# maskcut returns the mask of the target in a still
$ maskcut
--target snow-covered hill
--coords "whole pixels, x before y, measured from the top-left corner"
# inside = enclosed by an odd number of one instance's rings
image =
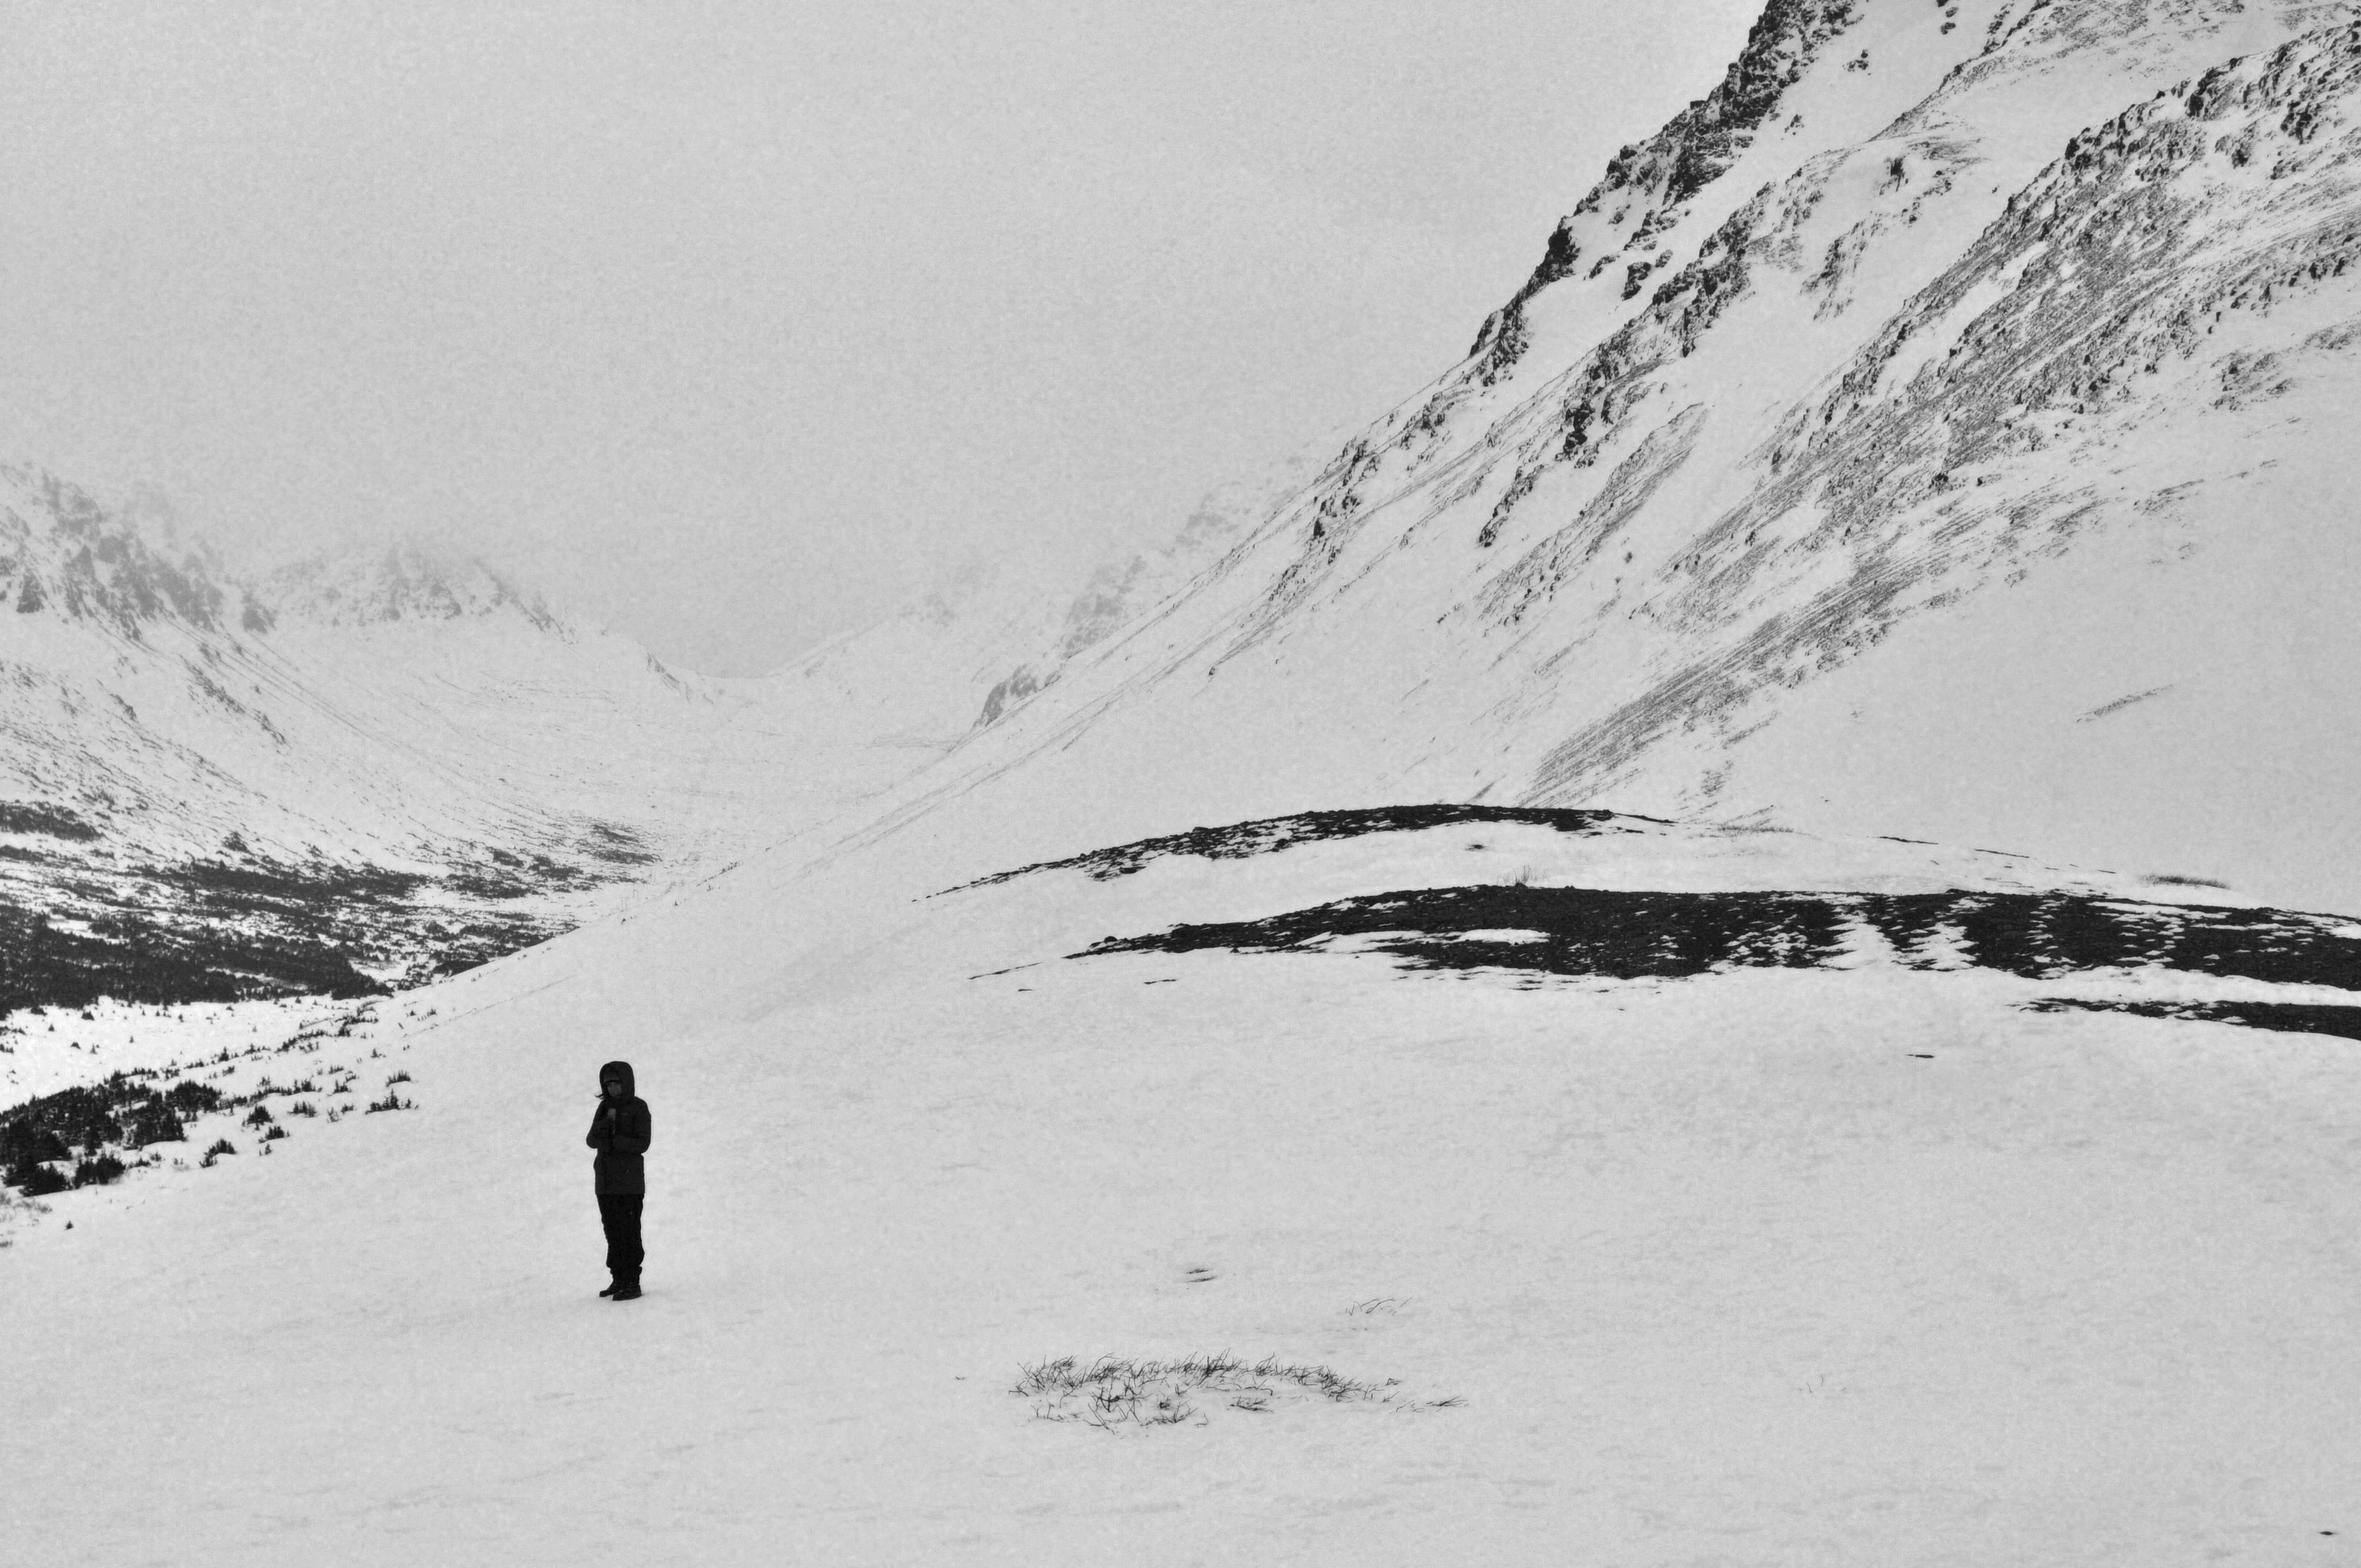
[[[2351,7],[2196,4],[1773,5],[1730,81],[1659,136],[1630,149],[1558,230],[1533,277],[1478,334],[1469,360],[1354,439],[1321,476],[1187,593],[1070,665],[1060,685],[925,781],[939,800],[1032,757],[1037,795],[1096,797],[1147,754],[1193,760],[1142,772],[1124,818],[1076,829],[1099,839],[1374,798],[1576,804],[2008,845],[2060,859],[2209,877],[2323,908],[2361,896],[2361,844],[2320,779],[2354,762],[2346,693],[2361,659],[2343,592],[2361,573],[2346,516],[2351,444],[2339,439],[2361,306]]]
[[[410,544],[309,561],[257,580],[239,579],[151,499],[111,510],[49,477],[13,469],[0,474],[0,909],[10,933],[0,1009],[109,994],[158,1003],[280,991],[340,990],[460,968],[572,926],[644,878],[686,875],[781,836],[859,788],[866,736],[848,736],[826,757],[757,689],[670,672],[624,638],[572,624],[477,560]],[[871,765],[872,782],[912,762],[897,751]]]
[[[695,883],[371,1010],[175,1014],[169,1036],[49,1009],[17,1050],[98,1050],[125,1075],[5,1124],[20,1159],[67,1170],[44,1136],[153,1163],[6,1213],[11,1299],[40,1302],[1,1444],[16,1532],[73,1562],[811,1561],[2330,1564],[2352,1562],[2361,1398],[2361,862],[2337,794],[2352,736],[2344,410],[2360,290],[2361,35],[2353,6],[2194,0],[1775,0],[1722,87],[1617,161],[1457,368],[1374,425],[1171,595],[1066,650],[1050,603],[978,595],[846,640],[765,686],[822,735],[895,735],[920,765]],[[606,1303],[581,1137],[598,1062],[620,1056],[654,1109],[646,1298]]]

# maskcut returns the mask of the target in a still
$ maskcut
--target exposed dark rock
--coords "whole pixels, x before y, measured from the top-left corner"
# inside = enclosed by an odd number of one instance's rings
[[[1481,603],[1485,615],[1503,624],[1514,624],[1537,601],[1552,596],[1562,582],[1594,560],[1691,455],[1708,413],[1704,404],[1692,404],[1645,437],[1612,471],[1594,499],[1569,523],[1550,534],[1488,587]],[[1519,482],[1529,491],[1541,468],[1521,472],[1479,536],[1479,543],[1488,545],[1508,519],[1514,499],[1521,499]]]
[[[1322,811],[1213,828],[1197,828],[1181,834],[1138,841],[1063,860],[1035,863],[962,884],[934,896],[1002,883],[1035,872],[1078,869],[1099,882],[1137,872],[1154,860],[1173,855],[1227,861],[1279,852],[1300,843],[1345,839],[1378,832],[1409,831],[1461,824],[1510,823],[1547,827],[1566,834],[1590,834],[1618,820],[1653,823],[1655,819],[1600,810],[1532,809],[1452,804],[1422,804],[1370,808]]]
[[[587,828],[579,847],[582,852],[593,859],[610,865],[635,866],[653,863],[659,857],[642,836],[627,827],[612,822],[592,821]]]
[[[2361,27],[2339,27],[2209,73],[2181,98],[2165,94],[2072,138],[2060,158],[2020,192],[1959,262],[1904,305],[1822,396],[1799,408],[1755,455],[1768,472],[1743,501],[1696,533],[1650,613],[1667,628],[1690,633],[1686,654],[1642,692],[1560,742],[1540,763],[1530,801],[1595,799],[1675,728],[1737,729],[1748,701],[1841,663],[1915,610],[2066,543],[2103,514],[2090,492],[2012,488],[2007,470],[2024,455],[2069,439],[2086,445],[2102,438],[2103,415],[2136,412],[2148,380],[2202,352],[2217,323],[2232,312],[2259,313],[2342,276],[2361,258],[2361,225],[2345,198],[2334,147],[2296,143],[2307,110],[2350,115],[2361,89]],[[1567,403],[1564,452],[1578,453],[1655,386],[1651,371],[1743,291],[1758,258],[1777,256],[1782,214],[1809,210],[1822,176],[1809,170],[1752,203],[1719,237],[1720,250],[1660,289],[1655,304],[1585,364]],[[2286,175],[2273,201],[2302,220],[2249,224],[2251,183],[2228,172],[2247,143]],[[2243,355],[2221,370],[2223,397],[2266,398],[2288,384],[2287,367]],[[1747,625],[1730,607],[1773,598],[1792,586],[1803,596],[1792,612]]]
[[[225,594],[219,565],[198,552],[184,553],[177,561],[149,544],[130,519],[103,508],[86,493],[49,475],[27,485],[36,497],[46,545],[33,559],[49,559],[46,576],[25,565],[15,605],[19,613],[58,612],[105,620],[136,638],[143,622],[169,616],[200,630],[219,630]],[[28,549],[33,540],[25,520],[17,519],[16,530]],[[11,470],[17,477],[33,479],[22,470]]]
[[[1046,684],[1029,665],[1023,665],[995,685],[988,694],[974,727],[981,729],[994,723],[1008,710],[1041,690]]]
[[[2157,1018],[2222,1023],[2276,1031],[2325,1034],[2361,1041],[2361,1006],[2323,1004],[2239,1002],[2150,1002],[2050,998],[2030,1004],[2029,1010],[2042,1012],[2083,1011],[2124,1013]]]
[[[1784,95],[1831,41],[1859,18],[1857,0],[1772,0],[1752,28],[1745,49],[1711,93],[1691,104],[1647,141],[1621,148],[1599,181],[1552,234],[1542,262],[1509,302],[1487,320],[1468,353],[1483,356],[1476,370],[1478,381],[1490,385],[1518,361],[1528,345],[1523,310],[1533,294],[1574,272],[1579,252],[1569,228],[1571,218],[1602,210],[1609,201],[1646,203],[1651,211],[1629,243],[1642,243],[1675,222],[1684,204],[1727,171],[1751,144],[1756,132],[1776,114]],[[1636,276],[1627,286],[1627,299],[1639,291]]]

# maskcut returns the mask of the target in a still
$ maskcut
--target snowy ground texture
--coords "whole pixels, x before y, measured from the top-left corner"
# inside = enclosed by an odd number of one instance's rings
[[[2050,995],[2217,995],[2240,982],[2125,970],[2037,978],[1860,956],[1844,966],[1624,981],[1409,970],[1380,955],[1206,951],[1065,959],[1105,934],[1273,914],[1389,888],[1634,876],[1697,889],[2077,885],[2022,861],[1911,846],[1653,828],[1577,837],[1477,823],[1306,844],[1241,859],[1160,855],[1128,875],[1049,870],[935,898],[941,848],[911,841],[851,872],[754,873],[401,999],[336,1050],[409,1071],[415,1110],[300,1129],[273,1152],[57,1196],[11,1223],[7,1536],[58,1563],[753,1562],[2335,1563],[2356,1561],[2361,1309],[2361,1047],[2345,1038],[2028,1006]],[[647,1297],[607,1304],[581,1133],[600,1058],[630,1057],[655,1114]],[[1178,1422],[1092,1420],[1089,1396],[1043,1398],[1066,1358],[1224,1365]],[[1338,1398],[1287,1367],[1353,1386]]]

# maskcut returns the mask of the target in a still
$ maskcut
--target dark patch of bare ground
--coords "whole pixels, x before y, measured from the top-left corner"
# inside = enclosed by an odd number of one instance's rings
[[[2188,906],[2065,894],[1951,892],[1909,895],[1773,892],[1693,894],[1486,885],[1416,890],[1355,898],[1250,922],[1177,926],[1152,935],[1106,938],[1075,958],[1128,952],[1311,951],[1339,938],[1358,938],[1357,950],[1388,953],[1415,970],[1488,969],[1553,975],[1620,978],[1680,977],[1749,967],[1832,968],[1873,931],[1908,966],[1929,969],[1979,966],[2045,980],[2092,969],[2144,968],[2361,991],[2361,945],[2336,918],[2272,910]]]
[[[629,828],[595,822],[577,841],[552,842],[549,851],[489,850],[489,858],[434,875],[318,861],[291,865],[247,854],[167,865],[126,866],[69,850],[16,852],[0,871],[0,1017],[33,1006],[84,1006],[104,997],[153,1005],[300,994],[355,997],[389,990],[378,975],[392,972],[399,985],[417,984],[472,968],[561,933],[566,924],[518,901],[626,877],[656,857]]]
[[[2322,1034],[2361,1040],[2361,1006],[2330,1004],[2232,1002],[2175,1003],[2050,998],[2031,1004],[2030,1010],[2043,1012],[2084,1011],[2125,1013],[2157,1018],[2224,1023],[2276,1031]]]
[[[1137,872],[1156,859],[1173,855],[1225,861],[1282,851],[1299,843],[1464,824],[1510,823],[1547,827],[1570,835],[1593,834],[1616,819],[1664,825],[1657,819],[1602,810],[1521,808],[1445,804],[1421,804],[1381,807],[1320,811],[1213,828],[1196,828],[1181,834],[1143,840],[1057,861],[1033,863],[946,890],[946,894],[1002,883],[1035,872],[1077,869],[1100,882]]]
[[[203,867],[141,868],[137,877],[75,880],[38,888],[0,880],[0,1018],[29,1006],[86,1006],[104,997],[153,1005],[304,994],[348,997],[384,993],[390,986],[368,971],[395,971],[401,984],[412,984],[464,970],[555,935],[562,926],[536,913],[423,904],[405,894],[420,880],[394,873],[382,884],[342,868],[309,879],[278,868],[261,880]]]
[[[70,808],[46,803],[27,802],[0,802],[0,831],[77,840],[93,840],[98,837],[98,831]]]
[[[89,920],[86,931],[54,927],[46,916],[0,905],[0,1018],[20,1008],[46,1006],[84,1007],[105,997],[148,1004],[236,1001],[254,997],[307,993],[348,997],[381,992],[387,988],[353,967],[353,955],[328,943],[289,936],[269,928],[242,929],[125,913]]]

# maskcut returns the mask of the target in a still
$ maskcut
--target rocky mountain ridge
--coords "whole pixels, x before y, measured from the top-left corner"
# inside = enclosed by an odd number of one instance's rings
[[[305,563],[256,579],[237,576],[151,496],[110,508],[52,477],[14,468],[0,477],[0,920],[8,927],[0,1009],[92,992],[157,1002],[324,989],[412,981],[500,954],[570,927],[652,874],[689,870],[761,833],[762,800],[720,735],[744,703],[723,687],[678,676],[620,639],[572,626],[484,563],[413,543]],[[678,753],[704,745],[702,778],[681,779]]]
[[[2361,568],[2330,498],[2350,480],[2332,429],[2361,301],[2345,256],[2356,218],[2353,6],[2108,0],[1942,5],[1866,0],[1852,5],[1772,5],[1723,86],[1625,155],[1555,230],[1538,269],[1478,334],[1469,358],[1371,425],[1186,591],[1071,664],[1060,687],[916,780],[887,831],[1016,769],[1043,798],[1135,780],[1104,838],[1373,799],[1508,800],[2015,844],[2049,856],[2262,883],[2286,902],[2325,907],[2361,884],[2361,850],[2327,863],[2238,828],[2262,788],[2323,844],[2344,839],[2290,780],[2312,766],[2354,645],[2329,598],[2295,594],[2259,638],[2253,609],[2300,559],[2323,586]],[[2186,767],[2191,737],[2236,731],[2246,763],[2168,807],[2158,780]],[[1649,263],[1640,288],[1601,258]]]

